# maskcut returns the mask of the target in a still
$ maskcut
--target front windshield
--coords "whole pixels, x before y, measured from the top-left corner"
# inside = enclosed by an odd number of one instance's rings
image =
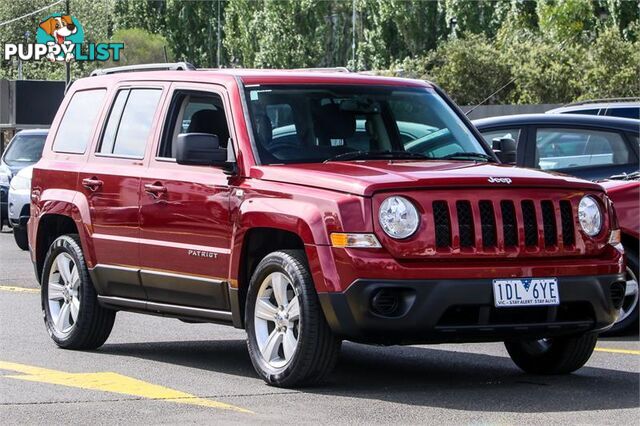
[[[302,163],[332,161],[343,161],[384,158],[395,159],[442,159],[487,161],[492,160],[479,141],[439,95],[434,90],[391,87],[349,86],[255,86],[246,88],[246,96],[258,157],[262,164]]]
[[[46,137],[47,135],[17,134],[9,146],[4,156],[4,162],[10,166],[22,164],[28,164],[37,162],[41,158]]]

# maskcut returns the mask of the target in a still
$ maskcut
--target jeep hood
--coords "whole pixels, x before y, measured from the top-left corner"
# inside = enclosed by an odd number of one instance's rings
[[[425,188],[448,187],[466,188],[481,187],[485,188],[498,187],[560,187],[577,189],[602,191],[602,187],[594,183],[565,175],[515,167],[516,166],[463,161],[365,160],[360,161],[255,166],[250,170],[249,177],[258,179],[332,190],[364,196],[370,196],[379,191],[424,187]]]

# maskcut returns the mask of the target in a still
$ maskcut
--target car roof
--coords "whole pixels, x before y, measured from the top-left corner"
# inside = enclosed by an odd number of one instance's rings
[[[517,126],[536,124],[551,124],[555,125],[582,126],[612,128],[627,131],[636,132],[640,132],[640,121],[633,119],[605,116],[596,116],[580,114],[519,114],[513,115],[500,116],[473,120],[473,124],[480,129],[492,127]]]
[[[552,109],[546,112],[549,113],[557,113],[565,111],[580,111],[598,109],[609,109],[630,108],[628,107],[636,108],[640,108],[640,102],[636,101],[621,101],[619,102],[604,102],[588,103],[572,105],[568,105]]]
[[[233,83],[239,80],[245,85],[262,84],[345,84],[375,85],[432,88],[432,84],[427,81],[393,77],[379,76],[357,73],[333,71],[257,69],[237,69],[208,69],[186,70],[122,72],[104,75],[93,76],[77,80],[74,84],[84,88],[117,83],[121,81],[148,81],[215,82],[225,84]]]

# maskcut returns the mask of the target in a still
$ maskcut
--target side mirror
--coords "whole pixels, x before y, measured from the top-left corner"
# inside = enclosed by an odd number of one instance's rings
[[[501,162],[506,163],[516,163],[516,157],[517,147],[516,142],[513,138],[505,137],[502,138],[496,138],[492,139],[492,146],[493,150],[499,158]]]
[[[217,136],[209,133],[183,133],[178,135],[177,139],[176,156],[176,163],[186,165],[193,165],[226,166],[227,158],[227,150],[219,147],[219,140]]]

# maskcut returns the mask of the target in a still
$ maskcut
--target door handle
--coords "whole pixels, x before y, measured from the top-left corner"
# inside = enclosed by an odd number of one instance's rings
[[[85,178],[82,180],[82,184],[85,188],[90,190],[91,191],[95,191],[101,187],[103,187],[102,186],[104,182],[100,180],[96,177],[95,176],[91,178]]]
[[[145,184],[144,187],[144,191],[152,196],[157,198],[158,197],[167,192],[167,188],[164,186],[159,182],[156,182],[152,184]]]

